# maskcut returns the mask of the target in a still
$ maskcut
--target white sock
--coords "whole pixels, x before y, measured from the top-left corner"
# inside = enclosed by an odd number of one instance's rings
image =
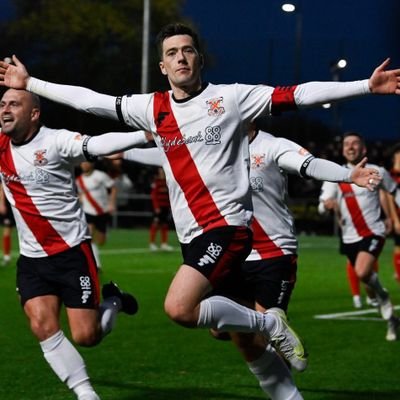
[[[273,400],[303,400],[303,398],[295,385],[288,367],[272,346],[268,345],[264,354],[256,360],[248,363],[248,367],[258,380],[261,388]]]
[[[63,382],[78,395],[82,392],[87,391],[94,391],[89,381],[84,361],[80,354],[71,343],[64,335],[61,330],[40,343],[45,359],[58,377]]]
[[[200,304],[199,318],[197,324],[198,327],[207,328],[213,328],[222,331],[249,332],[258,332],[266,334],[274,330],[276,323],[275,317],[255,311],[239,304],[225,297],[219,296],[213,296],[204,300]]]
[[[110,333],[115,325],[116,321],[117,315],[121,308],[122,307],[120,298],[115,297],[111,297],[106,299],[101,303],[99,308],[100,318],[100,323],[103,335],[103,337]]]
[[[100,268],[101,268],[101,264],[99,250],[98,246],[92,241],[91,244],[92,249],[96,262],[97,267]]]

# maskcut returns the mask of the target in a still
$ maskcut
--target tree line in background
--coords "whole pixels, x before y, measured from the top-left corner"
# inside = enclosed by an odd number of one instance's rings
[[[15,15],[12,19],[1,24],[2,39],[0,43],[1,58],[15,54],[25,63],[33,76],[54,82],[85,86],[100,92],[115,95],[140,92],[141,73],[143,12],[143,0],[66,0],[13,0]],[[111,130],[123,130],[122,125],[80,113],[62,106],[43,101],[44,110],[42,116],[43,123],[56,128],[65,128],[92,134],[101,133]],[[151,26],[149,71],[150,81],[150,90],[167,88],[167,82],[159,72],[157,51],[154,42],[155,36],[164,24],[181,19],[182,0],[158,0],[151,3]]]

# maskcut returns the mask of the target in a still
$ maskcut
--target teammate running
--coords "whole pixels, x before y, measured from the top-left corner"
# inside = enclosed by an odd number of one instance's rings
[[[374,265],[382,250],[385,242],[385,224],[381,217],[381,210],[379,189],[372,192],[348,183],[338,184],[324,181],[321,191],[319,208],[320,214],[332,210],[337,210],[340,217],[341,232],[341,253],[346,255],[354,269],[358,278],[375,292],[382,318],[388,322],[387,340],[392,341],[397,339],[397,329],[399,325],[399,320],[394,314],[388,291],[383,288],[377,274],[374,270]],[[342,153],[347,162],[347,167],[351,169],[365,156],[367,149],[364,141],[360,134],[353,132],[348,132],[343,137],[343,146]],[[378,169],[383,179],[378,188],[385,190],[389,193],[396,193],[396,184],[385,169],[372,164],[366,166]]]
[[[24,311],[29,321],[31,330],[38,340],[46,360],[55,373],[76,395],[79,400],[99,400],[90,382],[83,359],[64,334],[60,325],[60,308],[64,303],[72,337],[76,344],[83,346],[95,346],[112,330],[119,310],[133,315],[138,307],[133,296],[121,292],[114,283],[103,285],[102,292],[104,301],[100,305],[100,291],[95,260],[91,248],[88,227],[77,196],[74,177],[74,166],[86,159],[115,152],[146,142],[145,135],[115,133],[92,137],[69,131],[50,129],[40,124],[40,97],[24,90],[8,89],[0,100],[0,168],[4,191],[15,217],[19,240],[20,254],[17,263],[17,288]]]
[[[242,268],[241,277],[247,285],[241,284],[239,291],[235,284],[230,290],[231,295],[242,300],[251,307],[263,312],[273,307],[285,320],[290,297],[296,281],[297,263],[297,242],[293,217],[286,203],[287,191],[287,173],[296,173],[303,177],[324,180],[351,182],[373,190],[381,180],[376,170],[363,167],[367,159],[363,160],[352,171],[326,160],[315,158],[305,149],[293,142],[283,138],[277,138],[265,132],[250,131],[250,178],[254,215],[252,226],[254,234],[253,248]],[[300,399],[301,395],[295,385],[290,372],[274,348],[266,343],[264,337],[248,334],[232,334],[235,343],[248,364],[249,369],[257,378],[261,387],[273,400],[292,399]],[[138,162],[147,165],[162,166],[162,153],[156,148],[149,149],[130,149],[121,155],[125,160]],[[216,338],[227,338],[226,333],[212,332]]]

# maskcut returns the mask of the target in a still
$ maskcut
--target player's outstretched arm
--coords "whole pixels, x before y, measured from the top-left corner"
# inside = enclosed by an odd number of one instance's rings
[[[367,158],[365,156],[353,169],[351,173],[351,182],[361,187],[364,187],[371,191],[374,191],[383,178],[379,175],[379,171],[373,168],[366,168],[365,166],[367,162]]]
[[[387,58],[384,62],[375,69],[369,80],[369,86],[371,93],[378,94],[395,94],[400,95],[400,69],[389,70],[385,70],[390,62],[390,58]]]
[[[6,58],[4,61],[0,61],[0,85],[5,86],[9,88],[20,89],[26,89],[28,81],[30,77],[25,67],[15,55],[12,56],[12,61],[14,65],[6,61]]]
[[[15,65],[0,60],[0,85],[16,89],[24,89],[53,101],[69,106],[78,110],[113,119],[118,119],[118,115],[116,109],[116,97],[99,93],[87,88],[76,86],[56,84],[38,79],[30,76],[25,67],[14,54],[12,60]]]

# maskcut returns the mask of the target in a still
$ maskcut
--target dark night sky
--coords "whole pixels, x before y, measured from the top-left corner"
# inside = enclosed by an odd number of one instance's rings
[[[330,70],[330,62],[343,57],[348,60],[348,66],[340,74],[340,80],[352,80],[368,78],[376,66],[388,56],[392,59],[392,67],[400,67],[400,0],[367,0],[359,1],[337,0],[302,0],[300,4],[302,24],[301,37],[301,56],[296,58],[296,23],[298,15],[284,13],[280,7],[283,2],[278,0],[184,0],[184,14],[192,20],[204,41],[208,56],[204,76],[205,80],[217,83],[265,83],[274,86],[298,83],[295,78],[296,65],[300,65],[300,82],[315,80],[325,81],[333,79]],[[342,130],[357,130],[369,139],[379,139],[400,140],[400,98],[395,96],[387,97],[372,96],[341,103],[339,107],[340,113],[340,126]],[[332,110],[306,110],[306,115],[332,125],[335,121]],[[1,11],[0,20],[9,16],[9,0],[0,0]]]
[[[301,66],[300,83],[314,80],[324,81],[333,79],[330,70],[330,62],[343,57],[348,60],[348,67],[340,73],[340,80],[354,80],[368,78],[375,67],[387,57],[391,57],[393,68],[400,67],[400,25],[398,21],[400,14],[400,1],[396,0],[379,1],[375,0],[352,1],[340,0],[302,0],[301,5],[302,28],[301,33],[301,57],[296,58],[296,26],[299,16],[282,12],[280,7],[283,1],[273,0],[200,0],[186,0],[184,10],[185,15],[191,18],[205,42],[207,51],[211,54],[210,64],[204,71],[204,79],[217,83],[241,82],[246,83],[266,83],[273,86],[299,83],[295,81],[295,71],[297,63]],[[383,139],[400,140],[400,98],[372,96],[340,103],[339,110],[342,130],[357,130],[369,139]],[[307,110],[306,115],[312,118],[317,118],[330,125],[335,122],[332,110]]]

